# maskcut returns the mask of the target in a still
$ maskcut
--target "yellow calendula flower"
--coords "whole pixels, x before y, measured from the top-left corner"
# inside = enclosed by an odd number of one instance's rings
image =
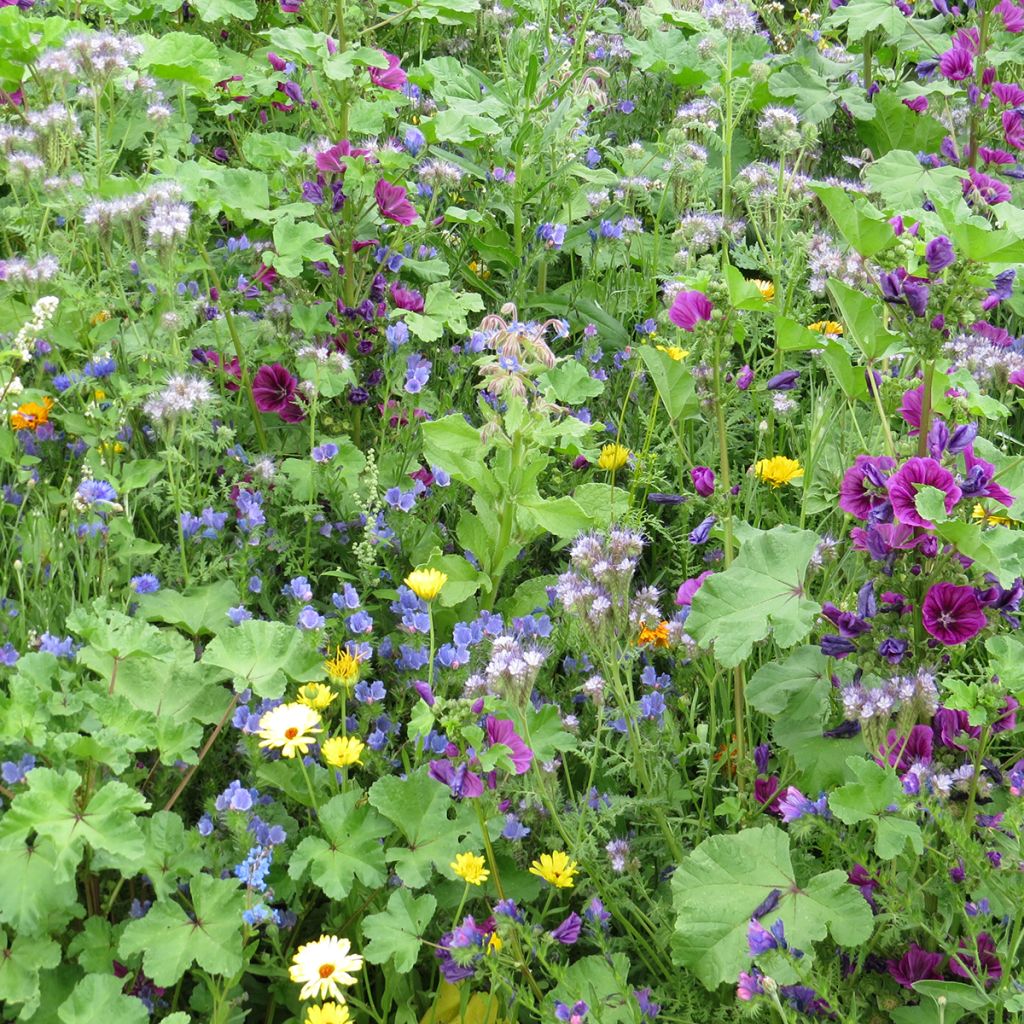
[[[843,325],[838,322],[829,320],[823,320],[808,325],[807,329],[818,333],[822,333],[827,335],[842,336],[844,332]]]
[[[787,484],[804,475],[804,469],[797,461],[784,456],[775,456],[771,458],[761,460],[754,466],[756,475],[761,481],[769,483],[774,489]]]
[[[324,934],[316,941],[304,944],[295,953],[289,972],[292,982],[303,985],[299,996],[300,1000],[328,997],[343,1004],[346,998],[340,987],[355,985],[357,980],[352,973],[361,969],[363,965],[363,956],[350,953],[351,945],[348,939]]]
[[[321,747],[321,751],[324,761],[329,765],[336,768],[342,768],[357,764],[362,764],[360,758],[366,744],[354,737],[337,736],[326,740]]]
[[[542,854],[540,858],[532,862],[529,871],[558,888],[571,888],[574,884],[574,877],[578,870],[577,862],[571,861],[565,851],[555,851],[550,854]]]
[[[299,702],[317,711],[323,711],[336,699],[337,694],[327,686],[321,683],[314,682],[302,686],[298,691],[297,698]]]
[[[353,654],[346,648],[336,647],[335,657],[324,662],[324,669],[333,684],[343,686],[347,689],[351,689],[358,680],[361,660],[357,654]]]
[[[608,471],[616,471],[626,465],[630,454],[629,448],[616,443],[610,443],[603,446],[597,464],[600,469]]]
[[[489,876],[489,871],[484,868],[485,860],[483,856],[467,852],[458,854],[453,862],[448,865],[456,876],[473,886],[481,886]]]
[[[10,415],[10,422],[13,429],[18,430],[26,429],[34,431],[40,426],[48,422],[49,413],[54,404],[53,398],[46,396],[39,403],[31,401],[22,404]]]
[[[653,630],[642,625],[637,642],[639,646],[651,645],[657,648],[667,648],[669,645],[669,633],[667,621],[662,621]]]
[[[982,521],[984,525],[1000,525],[1009,527],[1013,526],[1014,522],[1011,518],[989,511],[978,503],[973,506],[972,514],[973,518]]]
[[[421,599],[428,602],[433,601],[438,595],[448,579],[448,575],[436,569],[416,569],[405,578],[404,583]]]
[[[111,319],[112,314],[108,310],[102,309],[92,315],[90,319],[90,324],[93,326],[97,326]]]
[[[352,1017],[345,1003],[328,1002],[318,1006],[313,1006],[308,1009],[305,1024],[352,1024]]]
[[[259,724],[260,748],[279,749],[283,757],[292,758],[298,753],[304,756],[315,741],[316,734],[321,732],[321,718],[318,712],[304,704],[295,702],[279,705],[265,713],[261,718]]]
[[[771,301],[775,298],[776,290],[773,282],[760,279],[753,279],[752,282],[757,288],[763,298],[767,301]]]
[[[689,355],[689,350],[676,346],[655,345],[656,349],[666,353],[669,357],[675,361],[681,361]]]

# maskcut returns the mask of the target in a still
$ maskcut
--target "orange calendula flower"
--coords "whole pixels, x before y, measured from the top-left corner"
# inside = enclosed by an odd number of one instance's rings
[[[839,322],[828,320],[813,323],[808,325],[807,329],[822,334],[838,336],[842,336],[844,332],[843,325]]]
[[[669,646],[669,634],[667,621],[661,621],[653,630],[642,625],[637,642],[639,647],[650,645],[658,648],[665,648]]]
[[[31,401],[23,404],[12,414],[10,420],[12,428],[16,430],[26,429],[34,431],[40,426],[48,422],[49,413],[54,404],[53,399],[47,396],[39,403]]]
[[[982,504],[978,503],[973,506],[972,514],[973,518],[979,520],[985,525],[1000,525],[1010,527],[1014,526],[1014,521],[1010,518],[988,510]]]

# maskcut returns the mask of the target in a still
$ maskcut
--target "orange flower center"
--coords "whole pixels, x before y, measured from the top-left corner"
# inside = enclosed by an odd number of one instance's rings
[[[334,973],[335,965],[327,963],[320,966],[319,971],[319,976],[323,979],[329,978]]]
[[[298,735],[299,731],[296,727],[291,727],[286,729],[284,735],[287,740],[292,740]],[[329,970],[333,970],[332,966]],[[323,971],[323,968],[320,969]],[[324,975],[325,977],[328,975]]]

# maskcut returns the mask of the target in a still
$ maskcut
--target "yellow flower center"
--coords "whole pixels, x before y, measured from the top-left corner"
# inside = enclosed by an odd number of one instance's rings
[[[295,738],[298,734],[299,730],[295,727],[291,727],[285,730],[284,735],[287,740],[291,740]],[[323,969],[321,967],[321,972]],[[324,975],[325,977],[328,975]]]
[[[319,976],[323,979],[329,978],[335,972],[335,965],[327,963],[320,966],[319,971]]]

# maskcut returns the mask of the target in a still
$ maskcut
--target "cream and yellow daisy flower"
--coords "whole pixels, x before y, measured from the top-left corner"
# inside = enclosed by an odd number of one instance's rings
[[[774,489],[787,484],[804,475],[804,469],[797,461],[784,456],[774,456],[774,457],[757,462],[754,469],[756,475],[761,481],[769,483]]]
[[[558,888],[571,888],[574,884],[574,877],[578,870],[577,862],[571,861],[565,851],[555,851],[550,854],[542,854],[540,858],[532,862],[529,871]]]
[[[432,568],[414,570],[403,582],[421,599],[428,602],[433,601],[438,595],[448,579],[447,575],[439,570]]]
[[[342,768],[357,764],[362,764],[360,757],[366,745],[356,737],[339,736],[330,738],[322,744],[321,751],[324,761],[329,765],[336,768]]]
[[[299,995],[300,1000],[329,998],[344,1004],[345,998],[340,986],[353,986],[357,981],[352,972],[359,971],[363,965],[363,956],[350,953],[351,945],[348,939],[323,934],[319,939],[299,947],[289,968],[289,974],[292,982],[303,985]]]
[[[323,711],[336,699],[337,694],[327,686],[321,683],[314,682],[302,686],[298,691],[297,698],[299,702],[317,711]]]
[[[305,1024],[352,1024],[352,1018],[346,1004],[342,1003],[329,1002],[318,1006],[313,1006],[308,1009]]]
[[[775,298],[776,290],[773,282],[760,279],[753,279],[752,282],[757,288],[762,297],[767,301],[771,301]]]
[[[304,704],[295,702],[280,705],[263,714],[259,723],[260,748],[278,749],[284,758],[292,758],[298,753],[305,755],[321,729],[321,718],[317,711]]]
[[[616,471],[626,465],[630,454],[629,448],[616,443],[610,443],[603,446],[597,464],[599,469],[610,471]]]
[[[449,866],[454,873],[468,884],[476,886],[482,885],[489,876],[489,871],[485,869],[485,857],[469,852],[458,854],[453,862]]]

